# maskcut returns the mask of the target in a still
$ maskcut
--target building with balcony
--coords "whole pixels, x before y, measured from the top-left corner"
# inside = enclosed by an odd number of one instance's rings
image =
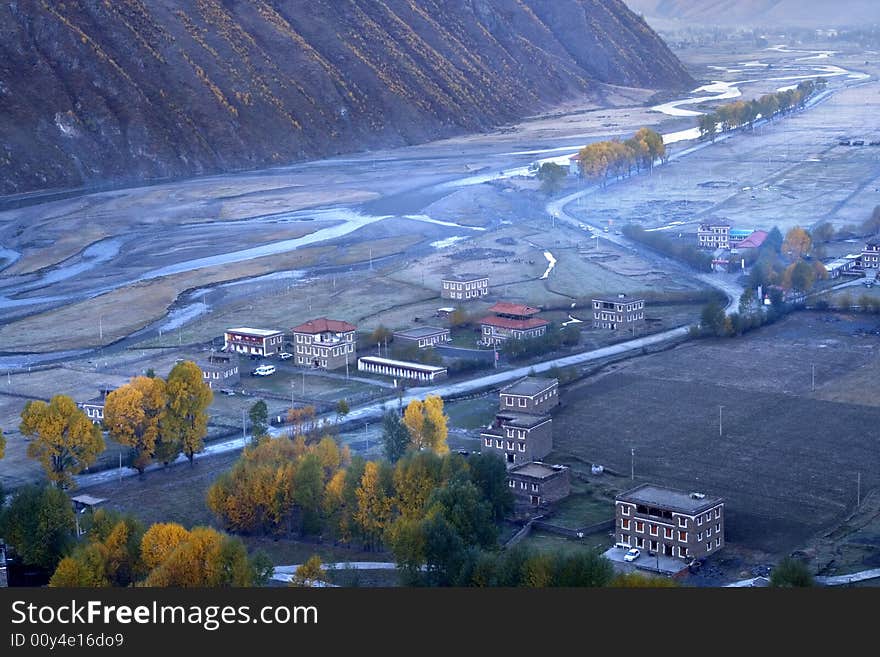
[[[298,366],[332,370],[344,367],[348,364],[353,365],[357,362],[356,347],[356,327],[344,321],[321,318],[310,320],[291,329],[293,338],[295,362]]]
[[[259,357],[268,357],[283,351],[284,335],[282,331],[251,328],[233,328],[227,330],[224,335],[224,351]]]
[[[628,297],[622,293],[615,297],[604,297],[592,299],[593,317],[593,328],[628,331],[644,322],[644,312],[645,302],[644,298],[638,298]]]
[[[724,546],[724,502],[722,498],[694,492],[690,493],[651,484],[643,484],[616,496],[615,525],[615,539],[618,545],[638,548],[651,554],[658,554],[687,562],[714,554]]]
[[[203,373],[204,382],[213,390],[232,387],[240,382],[239,355],[233,352],[212,352],[208,357],[200,360],[198,364]]]

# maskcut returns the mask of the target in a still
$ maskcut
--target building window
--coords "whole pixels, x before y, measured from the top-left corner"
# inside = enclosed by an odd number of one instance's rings
[[[539,487],[538,486],[538,485],[534,483],[531,485],[531,489],[533,492],[537,492]]]
[[[720,523],[717,523],[715,527],[715,529],[716,533],[720,533],[721,529],[719,528],[721,527]]]
[[[720,507],[715,509],[715,518],[718,519],[721,517],[721,511]]]
[[[715,543],[716,547],[720,547],[721,541],[721,539],[717,537]]]
[[[630,514],[630,508],[628,505],[624,504],[623,506],[622,504],[621,511],[622,515],[627,516],[631,515]]]
[[[520,443],[519,446],[519,451],[521,452],[525,452],[525,445],[524,443]]]
[[[630,520],[628,519],[623,519],[621,523],[621,527],[624,529],[629,530],[630,528]]]
[[[697,539],[698,541],[702,541],[703,536],[702,532],[701,532],[697,534]]]
[[[678,532],[679,536],[679,541],[683,542],[687,542],[687,532],[681,531]]]
[[[711,551],[712,547],[712,543],[710,542],[709,541],[706,545],[706,549],[708,551],[706,552]]]
[[[523,398],[518,399],[518,403],[519,407],[526,407],[527,405],[527,400]]]
[[[644,541],[641,537],[636,537],[636,545],[639,549],[644,547]]]
[[[492,441],[490,438],[486,438],[485,441],[485,446],[490,447],[492,446]]]
[[[640,521],[636,521],[636,531],[640,533],[644,533],[644,523]]]
[[[699,516],[697,519],[697,525],[700,526],[702,525],[702,516]]]
[[[673,537],[673,529],[669,528],[664,528],[664,537],[668,539],[672,539]]]
[[[686,528],[687,526],[687,519],[683,517],[679,516],[678,521],[678,526]]]
[[[650,527],[650,534],[653,536],[658,536],[658,530],[659,532],[657,525],[652,524]]]
[[[506,396],[505,398],[507,407],[508,406],[512,406],[514,405],[513,398],[509,396]]]
[[[687,547],[679,546],[678,547],[679,558],[687,558],[688,554],[688,551]]]
[[[706,535],[707,537],[711,536],[712,532],[712,530],[710,526],[706,531]]]
[[[522,490],[526,490],[527,488],[527,484],[524,482],[520,482],[520,487]]]
[[[620,537],[620,542],[628,546],[630,545],[630,543],[629,536],[625,534],[621,534]]]
[[[509,480],[509,487],[514,488],[515,488],[515,483],[513,479]]]

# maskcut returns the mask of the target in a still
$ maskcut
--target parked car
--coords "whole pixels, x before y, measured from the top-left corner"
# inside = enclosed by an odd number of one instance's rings
[[[288,352],[280,352],[278,355],[281,360],[285,360],[289,359],[293,357],[293,354],[292,354]]]
[[[640,550],[636,548],[630,548],[624,556],[624,561],[628,562],[632,562],[639,558],[640,554]]]
[[[251,371],[251,376],[268,376],[275,373],[276,369],[274,365],[261,365]]]

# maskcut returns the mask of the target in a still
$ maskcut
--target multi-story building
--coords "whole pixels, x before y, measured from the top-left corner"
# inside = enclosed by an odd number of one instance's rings
[[[492,425],[481,431],[482,453],[495,453],[503,457],[508,467],[541,460],[549,454],[552,449],[552,418],[546,415],[530,415],[512,412],[499,412]]]
[[[540,337],[545,335],[549,322],[534,316],[541,310],[525,305],[500,302],[490,308],[489,312],[494,314],[481,319],[482,342],[489,346],[499,345],[509,339],[527,339]]]
[[[644,314],[645,300],[641,298],[634,298],[628,297],[624,294],[620,294],[616,297],[593,298],[592,302],[593,312],[593,328],[599,328],[625,331],[644,321]]]
[[[198,364],[203,373],[204,382],[212,389],[228,388],[240,383],[239,356],[233,352],[213,352],[206,358],[201,360]]]
[[[880,240],[871,240],[866,243],[861,256],[861,266],[863,270],[867,271],[880,269]]]
[[[94,424],[101,424],[104,419],[104,411],[107,397],[115,388],[107,386],[99,388],[99,396],[78,404],[78,406]]]
[[[699,224],[697,235],[698,237],[698,245],[701,248],[718,249],[730,249],[730,232],[731,228],[730,223],[724,220],[714,220]]]
[[[500,401],[500,412],[513,412],[537,415],[546,415],[559,404],[558,380],[554,378],[526,377],[502,388],[499,395]]]
[[[348,364],[353,366],[357,363],[356,346],[356,327],[344,321],[321,318],[306,322],[291,329],[293,337],[295,362],[301,366],[331,370],[344,367]]]
[[[620,545],[642,549],[651,553],[686,560],[699,559],[715,553],[724,546],[724,502],[722,498],[709,496],[701,493],[688,493],[651,484],[644,484],[616,496],[615,526],[616,542]]]
[[[432,347],[438,344],[443,344],[450,341],[451,335],[449,328],[426,327],[416,327],[404,330],[393,332],[394,341],[402,346],[416,345],[419,349]]]
[[[481,298],[488,295],[489,285],[489,276],[472,274],[463,274],[461,275],[450,275],[444,276],[441,280],[441,298],[464,301]]]
[[[516,466],[508,470],[508,485],[517,501],[537,506],[555,502],[565,498],[570,494],[570,475],[568,466],[558,465],[547,465],[541,462],[531,462]]]
[[[233,328],[227,330],[224,335],[224,351],[260,357],[269,357],[283,350],[284,335],[282,331],[250,328]]]

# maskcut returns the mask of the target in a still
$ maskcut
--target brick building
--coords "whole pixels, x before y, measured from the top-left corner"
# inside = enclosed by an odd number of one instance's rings
[[[503,457],[508,467],[533,461],[540,461],[552,451],[552,418],[547,415],[533,415],[511,412],[499,412],[491,426],[481,431],[482,453],[495,453]]]
[[[355,366],[357,362],[356,347],[356,327],[344,321],[321,318],[306,322],[291,329],[293,338],[295,362],[299,366],[333,370],[349,365]]]
[[[618,544],[645,550],[650,554],[658,553],[664,556],[685,560],[700,559],[715,553],[724,546],[724,502],[722,498],[708,496],[701,493],[690,493],[651,484],[644,484],[616,496],[615,525],[615,539]]]
[[[871,240],[866,243],[861,256],[861,268],[867,272],[880,269],[880,240]]]
[[[556,465],[547,465],[541,462],[531,462],[516,466],[508,470],[508,485],[517,501],[535,506],[556,502],[567,497],[570,493],[570,475],[568,466]]]
[[[443,344],[449,342],[451,338],[450,329],[446,328],[430,327],[427,326],[423,327],[415,327],[408,329],[393,332],[394,342],[402,346],[416,345],[419,349],[432,347],[438,344]]]

